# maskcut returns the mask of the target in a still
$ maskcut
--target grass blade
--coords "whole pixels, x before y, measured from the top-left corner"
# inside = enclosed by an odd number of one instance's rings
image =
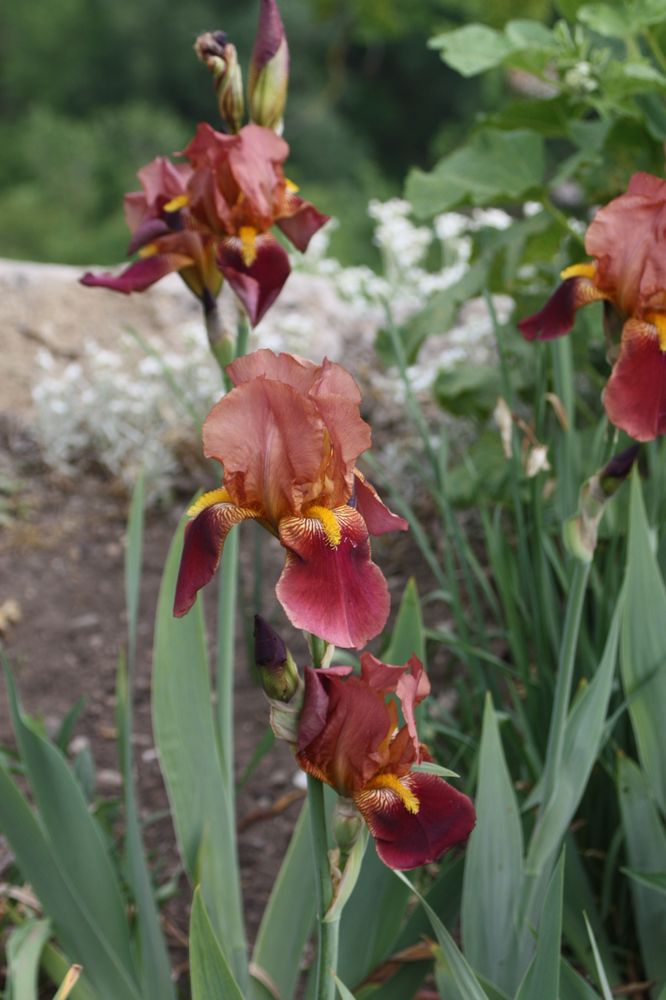
[[[30,919],[10,932],[7,940],[6,949],[7,975],[5,984],[6,996],[12,1000],[37,1000],[37,989],[40,958],[43,948],[51,934],[51,922],[47,919]]]

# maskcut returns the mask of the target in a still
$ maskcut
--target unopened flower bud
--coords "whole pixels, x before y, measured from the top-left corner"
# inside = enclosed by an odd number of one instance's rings
[[[250,115],[253,122],[281,133],[283,115],[286,102],[289,73],[289,51],[283,24],[278,9],[276,0],[262,0],[258,26],[250,64],[248,84]]]
[[[364,826],[364,822],[360,814],[351,800],[347,798],[339,797],[335,806],[332,823],[334,842],[339,849],[343,857],[347,856],[351,850]]]
[[[237,133],[242,126],[244,107],[242,72],[239,65],[235,46],[229,42],[224,32],[218,31],[204,33],[197,38],[194,46],[198,57],[213,74],[217,96],[219,113],[231,132]]]
[[[584,483],[579,493],[579,506],[577,514],[567,520],[564,526],[564,540],[571,553],[577,558],[585,562],[591,562],[596,547],[598,528],[607,502],[615,493],[628,476],[639,453],[640,445],[635,444],[612,458],[609,463]]]
[[[269,699],[282,702],[290,702],[299,686],[299,677],[296,665],[280,636],[261,616],[255,615],[254,633],[255,647],[255,661],[261,676],[263,688]]]

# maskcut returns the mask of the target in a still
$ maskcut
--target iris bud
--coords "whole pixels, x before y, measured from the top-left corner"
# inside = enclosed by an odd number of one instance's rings
[[[244,112],[244,103],[242,73],[239,65],[235,46],[227,40],[226,34],[221,31],[203,33],[197,39],[194,46],[198,57],[213,74],[217,96],[219,112],[223,120],[232,133],[236,133],[241,129]]]
[[[248,85],[250,115],[252,122],[281,133],[284,110],[286,102],[289,73],[289,51],[283,24],[275,0],[262,0],[258,27],[250,63]]]

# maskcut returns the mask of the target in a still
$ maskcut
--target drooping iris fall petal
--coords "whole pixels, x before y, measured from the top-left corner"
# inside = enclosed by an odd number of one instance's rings
[[[245,520],[256,517],[256,513],[249,509],[244,509],[228,502],[219,502],[203,508],[186,526],[183,552],[178,575],[174,603],[174,615],[180,617],[187,613],[193,605],[197,592],[210,581],[218,567],[225,538],[233,526]]]
[[[374,839],[378,855],[387,866],[400,870],[408,870],[436,861],[448,850],[466,842],[475,824],[475,810],[470,798],[436,776],[423,773],[411,773],[405,783],[420,803],[416,813],[407,810],[401,797],[390,789],[371,790],[356,796],[354,801],[365,820]]]
[[[290,273],[290,265],[286,251],[271,237],[265,236],[256,241],[256,256],[252,264],[246,265],[241,250],[229,240],[223,242],[219,247],[217,257],[219,269],[247,311],[251,323],[254,327],[262,318],[277,298]]]
[[[309,516],[284,518],[279,524],[279,538],[287,550],[287,561],[276,588],[277,596],[294,626],[326,638],[328,642],[343,647],[360,647],[381,631],[389,613],[390,602],[387,584],[380,569],[371,561],[367,529],[362,517],[352,507],[340,507],[329,512],[339,528],[339,539],[334,545],[321,520]]]
[[[656,327],[648,323],[630,319],[624,326],[620,353],[604,392],[604,404],[611,422],[639,441],[648,441],[666,433],[666,352],[662,348]]]
[[[192,260],[187,256],[175,253],[157,254],[137,260],[131,264],[117,276],[109,272],[97,274],[86,272],[80,280],[81,284],[90,287],[101,287],[126,294],[144,291],[166,275],[192,265]]]

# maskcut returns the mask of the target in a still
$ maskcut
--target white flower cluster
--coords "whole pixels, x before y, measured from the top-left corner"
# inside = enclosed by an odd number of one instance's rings
[[[192,326],[181,331],[182,350],[169,350],[162,356],[138,356],[137,346],[127,335],[116,353],[88,343],[81,363],[73,362],[61,367],[47,350],[39,351],[38,362],[41,374],[33,389],[38,431],[46,461],[57,470],[71,475],[81,463],[93,464],[121,480],[130,490],[140,469],[144,470],[149,501],[168,493],[189,452],[195,464],[199,450],[199,430],[201,422],[213,402],[220,394],[220,375],[211,363],[204,332]]]

